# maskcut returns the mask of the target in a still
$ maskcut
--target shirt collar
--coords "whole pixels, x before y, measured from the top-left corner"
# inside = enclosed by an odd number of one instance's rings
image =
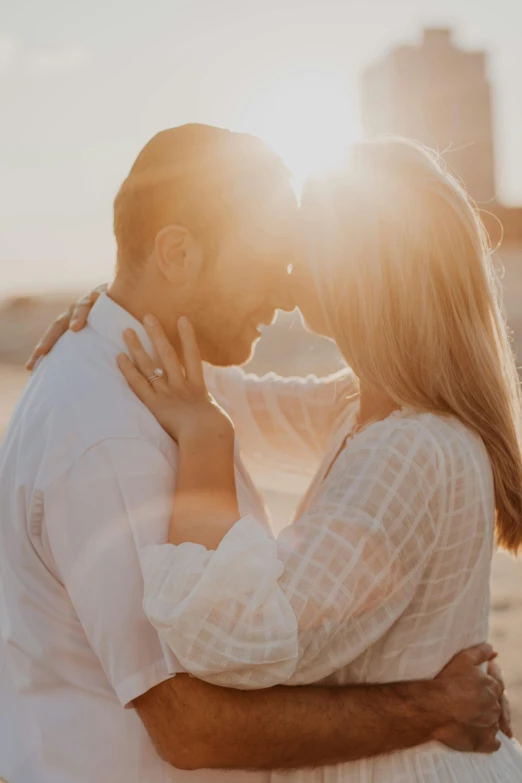
[[[120,352],[129,353],[123,338],[123,331],[129,328],[134,329],[147,353],[154,358],[156,354],[151,341],[143,325],[127,311],[119,305],[106,294],[102,292],[89,313],[88,320],[89,325],[98,333],[111,341]]]

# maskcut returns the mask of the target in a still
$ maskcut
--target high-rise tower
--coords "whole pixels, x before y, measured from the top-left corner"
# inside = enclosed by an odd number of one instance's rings
[[[417,46],[398,46],[364,72],[362,83],[362,110],[365,133],[370,138],[377,135],[390,134],[412,137],[442,152],[450,168],[460,177],[475,200],[482,204],[495,198],[496,192],[490,85],[487,74],[485,53],[478,51],[464,51],[453,43],[450,29],[429,28],[424,30],[423,42]]]

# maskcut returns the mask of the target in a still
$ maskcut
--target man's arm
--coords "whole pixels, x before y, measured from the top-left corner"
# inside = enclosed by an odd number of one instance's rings
[[[155,687],[135,700],[134,704],[161,757],[174,767],[189,770],[208,768],[253,769],[291,769],[327,765],[359,759],[439,740],[458,750],[492,752],[500,746],[496,736],[500,711],[499,701],[501,687],[478,667],[492,656],[491,646],[484,644],[458,654],[435,680],[391,684],[332,688],[316,687],[279,687],[256,691],[241,691],[217,687],[182,674]]]

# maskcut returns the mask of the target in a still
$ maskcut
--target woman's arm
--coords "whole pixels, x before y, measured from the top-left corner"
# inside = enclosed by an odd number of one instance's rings
[[[184,347],[185,375],[169,352],[173,348],[156,337],[156,347],[169,376],[151,386],[143,379],[152,372],[142,348],[128,344],[142,374],[126,359],[128,381],[165,427],[179,441],[181,463],[171,528],[170,545],[145,548],[142,555],[146,614],[188,672],[215,684],[247,689],[318,681],[356,658],[389,630],[411,602],[438,537],[438,521],[434,499],[443,483],[441,450],[423,421],[394,417],[374,425],[352,442],[338,458],[313,506],[275,542],[254,518],[239,519],[233,473],[233,450],[229,440],[230,424],[222,412],[208,401],[192,331],[185,325],[180,333]]]
[[[200,544],[209,549],[216,549],[224,536],[240,517],[236,491],[234,457],[234,439],[225,432],[221,438],[207,437],[200,438],[194,436],[184,440],[180,443],[175,497],[169,533],[169,543],[177,545],[187,541]]]
[[[153,373],[153,364],[134,334],[126,339],[137,368],[123,355],[119,363],[131,386],[180,446],[180,464],[169,540],[171,545],[148,548],[143,554],[146,610],[149,618],[188,671],[212,683],[243,688],[268,687],[279,683],[314,682],[354,659],[386,631],[408,605],[436,539],[436,525],[430,514],[430,501],[439,484],[439,453],[418,422],[395,419],[378,424],[362,435],[367,447],[347,450],[338,459],[313,507],[274,542],[254,518],[239,519],[235,488],[231,422],[208,396],[193,331],[185,320],[179,323],[186,371],[181,370],[176,354],[155,320],[145,323],[167,375],[150,385],[145,379]]]
[[[348,448],[337,460],[317,500],[299,520],[273,542],[254,519],[247,516],[229,530],[215,553],[200,547],[187,558],[189,545],[147,548],[143,554],[146,614],[189,672],[214,684],[243,688],[268,687],[277,683],[300,684],[316,682],[353,661],[386,633],[410,604],[437,541],[436,497],[441,485],[439,450],[421,422],[396,418],[375,425],[360,437],[357,448]]]
[[[147,315],[144,324],[152,340],[161,364],[162,376],[151,382],[147,380],[155,375],[156,369],[152,358],[147,354],[135,332],[129,328],[123,335],[134,364],[125,353],[118,356],[119,367],[133,390],[156,417],[165,430],[177,441],[179,448],[176,488],[169,534],[169,543],[177,545],[185,542],[204,545],[207,549],[215,549],[240,516],[237,499],[235,476],[235,437],[234,428],[229,418],[208,393],[205,382],[202,363],[193,329],[186,317],[179,320],[179,333],[184,362],[182,368],[176,353],[155,317]]]

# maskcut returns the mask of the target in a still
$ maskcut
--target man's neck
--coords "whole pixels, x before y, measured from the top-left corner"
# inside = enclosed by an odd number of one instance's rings
[[[177,337],[177,324],[178,316],[173,306],[167,306],[160,292],[153,290],[144,282],[131,281],[117,277],[108,288],[107,295],[117,304],[128,312],[141,323],[147,314],[154,314],[159,320],[170,339]]]

